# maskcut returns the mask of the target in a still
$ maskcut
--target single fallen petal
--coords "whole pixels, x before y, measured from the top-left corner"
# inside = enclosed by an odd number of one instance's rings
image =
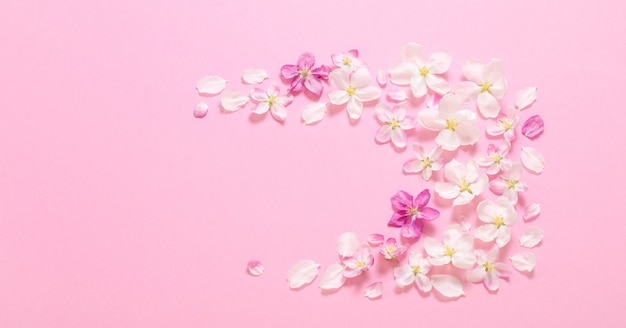
[[[250,260],[247,265],[247,269],[250,274],[254,276],[258,276],[264,273],[264,268],[260,261],[256,260]]]
[[[520,245],[527,248],[533,248],[541,242],[544,235],[544,231],[540,228],[535,226],[531,226],[524,229],[524,230],[520,239]]]
[[[375,299],[381,296],[383,291],[383,286],[382,282],[376,282],[367,286],[365,291],[364,296],[370,299]]]
[[[532,203],[526,207],[523,218],[527,221],[531,220],[538,216],[540,213],[541,208],[539,203]]]
[[[372,235],[368,236],[368,243],[372,246],[377,246],[383,243],[384,241],[384,236],[381,234],[370,234]]]
[[[312,124],[322,120],[325,116],[327,107],[326,108],[326,103],[313,103],[307,105],[303,110],[302,114],[302,118],[306,125]]]
[[[380,70],[379,70],[377,74],[377,81],[380,86],[383,87],[388,83],[388,75],[386,71]]]
[[[408,99],[407,94],[405,90],[397,89],[393,89],[395,90],[390,90],[387,94],[388,99],[395,102],[400,102],[404,101]]]
[[[243,75],[243,81],[248,84],[257,84],[261,83],[266,79],[268,78],[268,75],[266,71],[262,69],[250,68],[244,70]]]
[[[522,110],[526,108],[532,104],[536,99],[536,92],[537,88],[535,87],[530,87],[518,91],[516,94],[516,107],[520,110]]]
[[[350,232],[346,232],[341,235],[338,240],[338,245],[337,243],[339,255],[343,258],[352,256],[356,252],[360,245],[357,237],[355,233]]]
[[[227,111],[232,112],[236,111],[244,107],[249,100],[248,96],[238,91],[229,90],[222,93],[221,98],[221,105],[223,109]]]
[[[543,155],[541,154],[535,149],[531,147],[522,147],[521,157],[521,161],[524,166],[529,170],[537,174],[541,173],[545,167],[545,161]]]
[[[453,276],[449,275],[437,274],[433,274],[431,277],[431,281],[433,288],[446,297],[451,298],[459,297],[465,295],[463,290],[463,286],[460,280]]]
[[[317,276],[320,265],[314,261],[310,260],[300,260],[293,265],[288,273],[289,288],[294,289],[299,288],[306,284],[311,283]]]
[[[514,268],[520,271],[526,271],[530,272],[534,269],[536,262],[536,257],[534,253],[530,252],[522,252],[509,257],[509,258]]]
[[[200,94],[213,95],[218,94],[223,91],[228,81],[216,75],[211,76],[207,76],[201,79],[197,83],[197,89]]]
[[[205,117],[208,111],[208,105],[202,101],[195,106],[193,113],[194,117],[198,118],[202,118]]]
[[[523,135],[532,140],[539,136],[539,135],[543,133],[544,129],[544,122],[540,115],[534,115],[527,119],[523,125],[522,130]]]
[[[320,278],[319,287],[324,290],[331,290],[340,288],[345,282],[345,278],[343,274],[344,270],[344,266],[340,264],[332,264],[326,269]]]

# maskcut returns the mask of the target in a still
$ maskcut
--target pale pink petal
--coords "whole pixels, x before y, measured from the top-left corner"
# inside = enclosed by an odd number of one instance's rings
[[[216,75],[211,75],[213,76],[208,76],[204,77],[197,82],[197,89],[199,94],[208,95],[213,95],[221,93],[224,89],[228,81]]]
[[[379,98],[382,92],[380,88],[373,86],[368,86],[363,88],[357,89],[354,95],[354,99],[355,98],[362,102],[366,102],[375,100]]]
[[[481,92],[478,96],[477,104],[480,112],[483,117],[488,118],[493,118],[497,117],[500,111],[500,103],[491,93],[487,92]]]
[[[350,85],[350,72],[345,70],[337,69],[332,71],[329,75],[329,79],[330,83],[334,85],[336,88],[344,90],[348,88]]]
[[[293,265],[289,270],[288,275],[289,287],[292,289],[300,288],[301,287],[312,282],[317,276],[320,265],[314,261],[310,260],[300,260]]]
[[[475,195],[467,192],[461,192],[458,197],[453,200],[452,206],[457,206],[464,205],[469,203],[474,199]]]
[[[384,70],[379,70],[377,74],[377,81],[380,86],[383,87],[388,83],[388,76],[387,72],[383,71]]]
[[[439,257],[432,257],[428,258],[428,260],[432,265],[437,266],[441,266],[450,263],[450,258],[447,256],[443,256]]]
[[[428,91],[426,83],[426,81],[422,76],[418,74],[418,75],[414,76],[412,80],[411,81],[410,86],[412,93],[414,97],[419,98],[423,97]]]
[[[475,84],[484,82],[483,79],[483,73],[484,65],[474,59],[468,59],[465,63],[462,69],[464,76]]]
[[[462,105],[461,100],[459,97],[453,94],[445,94],[440,100],[438,107],[439,112],[441,117],[445,119],[453,118],[460,110]]]
[[[479,176],[475,183],[470,184],[470,189],[472,190],[473,194],[477,196],[478,195],[482,193],[483,191],[487,186],[489,182],[489,178],[485,174],[481,174],[483,175]]]
[[[319,98],[321,95],[323,91],[323,86],[320,80],[316,78],[309,78],[305,80],[304,84],[305,88]]]
[[[452,183],[457,186],[461,184],[464,180],[467,173],[467,169],[465,165],[453,158],[450,162],[445,165],[444,170],[444,175],[446,179]]]
[[[499,136],[503,134],[504,134],[505,130],[503,126],[499,124],[491,124],[486,127],[486,133],[491,136]]]
[[[452,257],[451,261],[454,266],[461,269],[469,269],[475,264],[476,260],[474,255],[470,252],[458,252]]]
[[[258,276],[263,274],[264,270],[264,268],[260,261],[256,260],[250,260],[247,265],[247,269],[250,274],[254,276]]]
[[[522,130],[522,134],[528,138],[532,140],[536,138],[543,133],[544,129],[544,122],[540,115],[535,115],[528,118],[523,125]]]
[[[536,264],[536,257],[534,253],[530,252],[522,252],[514,255],[509,258],[514,268],[520,271],[526,271],[531,272],[534,268]]]
[[[415,275],[414,275],[411,267],[409,266],[403,266],[399,267],[395,267],[393,271],[396,283],[398,287],[402,288],[411,285],[415,280]]]
[[[294,78],[295,77],[299,74],[299,68],[295,65],[283,65],[285,66],[281,67],[281,74],[284,78],[289,80]]]
[[[208,105],[202,101],[195,106],[193,113],[194,117],[198,118],[202,118],[205,117],[208,111]]]
[[[277,103],[272,106],[271,105],[270,111],[274,119],[281,122],[285,120],[287,116],[287,112],[286,107],[278,103]]]
[[[450,92],[450,88],[447,82],[444,78],[435,75],[429,74],[425,77],[425,81],[429,88],[433,91],[441,95],[446,94]]]
[[[370,73],[367,67],[362,67],[357,70],[350,75],[351,85],[356,89],[358,89],[363,88],[369,85],[371,81],[372,78]],[[373,87],[377,89],[379,88],[375,87]]]
[[[411,84],[413,77],[419,75],[418,67],[413,64],[409,63],[404,63],[404,62],[392,67],[389,71],[389,79],[391,83],[402,86]]]
[[[377,246],[383,243],[384,241],[384,236],[381,234],[372,234],[368,236],[368,243],[372,246]]]
[[[413,42],[409,42],[401,47],[401,56],[403,61],[407,62],[411,62],[420,65],[418,66],[423,66],[424,60],[425,62],[425,57],[423,53],[423,49],[422,45]]]
[[[435,185],[435,190],[440,197],[447,199],[453,199],[459,196],[460,192],[458,185],[449,183],[441,182],[436,182]]]
[[[348,114],[351,119],[359,119],[361,116],[363,107],[362,103],[353,97],[354,98],[350,98],[348,102],[346,107]]]
[[[496,230],[498,231],[497,232],[496,239],[496,243],[498,247],[502,248],[509,243],[511,236],[511,230],[508,226],[503,226]]]
[[[487,273],[486,272],[482,266],[473,269],[467,272],[466,277],[467,281],[474,283],[478,283],[483,281],[486,277]]]
[[[374,299],[378,298],[382,295],[383,291],[383,286],[382,282],[376,282],[367,286],[365,291],[364,296],[370,299]]]
[[[440,242],[435,239],[431,237],[426,237],[424,240],[424,248],[428,255],[432,257],[436,258],[440,257],[444,255],[444,248]]]
[[[351,98],[349,94],[344,90],[336,90],[334,91],[333,91],[328,94],[329,98],[331,104],[336,105],[342,105],[348,102]]]
[[[401,129],[392,129],[390,133],[392,143],[397,147],[402,148],[406,147],[407,143],[407,136],[405,132]]]
[[[527,248],[532,248],[538,245],[542,240],[544,233],[541,228],[534,226],[526,227],[523,232],[520,238],[520,245]]]
[[[323,290],[332,290],[340,288],[345,282],[345,278],[343,274],[344,270],[344,266],[340,264],[333,264],[328,266],[320,278],[319,284],[319,288]]]
[[[535,87],[530,87],[523,89],[519,90],[516,94],[516,99],[515,103],[517,108],[520,110],[522,110],[530,106],[536,99],[536,92],[537,88]]]
[[[523,218],[527,221],[531,220],[535,218],[540,214],[541,208],[539,203],[531,203],[526,207]]]
[[[360,245],[357,237],[355,233],[351,232],[347,232],[340,235],[337,243],[338,251],[339,255],[343,258],[352,256],[358,249]]]
[[[433,288],[446,297],[451,298],[459,297],[465,295],[462,284],[456,277],[449,275],[436,274],[431,276],[431,281]]]
[[[426,167],[422,172],[422,175],[423,179],[427,181],[430,180],[430,179],[432,175],[433,169],[431,168]]]
[[[445,234],[444,232],[444,237],[449,236],[453,240],[452,245],[457,251],[470,251],[473,246],[473,239],[471,235],[463,233],[462,231],[453,231],[447,232],[447,230]]]
[[[444,73],[448,70],[451,63],[452,57],[446,52],[436,52],[432,53],[426,62],[425,65],[428,69],[430,73],[435,74],[440,74]]]
[[[289,94],[286,95],[277,97],[277,103],[286,107],[287,106],[288,106],[292,103],[294,98],[293,95]],[[278,91],[277,92],[278,94]]]
[[[443,130],[446,126],[446,120],[439,116],[439,112],[436,109],[428,108],[418,112],[418,121],[421,125],[427,129],[435,131],[439,131]]]
[[[375,138],[378,142],[383,143],[384,143],[388,142],[391,138],[392,129],[389,125],[385,124],[381,126],[378,128]]]
[[[236,91],[226,91],[221,94],[221,107],[225,110],[231,112],[236,111],[244,107],[246,103],[248,103],[249,99],[246,95],[240,92]]]
[[[501,80],[494,82],[489,89],[489,91],[495,98],[499,100],[503,98],[505,95],[508,87],[507,83],[505,79],[501,79]]]
[[[486,274],[484,282],[485,287],[490,290],[493,291],[497,290],[499,287],[499,279],[497,274],[498,273],[493,270],[492,271],[486,272]]]
[[[401,102],[407,100],[408,98],[405,90],[397,89],[393,89],[387,92],[387,98],[392,101],[397,102]]]
[[[500,278],[509,278],[512,272],[510,268],[505,264],[503,263],[493,263],[494,270]]]
[[[262,69],[253,68],[249,68],[244,70],[243,75],[243,81],[248,84],[257,84],[261,83],[266,79],[268,78],[268,75],[266,71]]]
[[[473,145],[479,140],[481,132],[474,124],[459,124],[456,130],[456,134],[458,137],[460,144],[464,146],[469,145]]]
[[[417,173],[421,172],[424,168],[420,160],[419,159],[416,159],[405,162],[405,163],[403,167],[403,171],[406,173]]]
[[[458,134],[448,129],[445,129],[440,131],[440,132],[435,139],[436,143],[441,146],[442,149],[449,151],[453,151],[457,149],[461,145],[461,141]]]
[[[507,182],[502,179],[495,179],[490,182],[490,189],[494,194],[498,195],[502,195],[508,188]]]
[[[258,103],[254,110],[252,112],[256,114],[263,114],[267,112],[270,108],[269,104],[266,102],[262,102]]]
[[[541,173],[545,167],[545,161],[543,155],[541,154],[535,149],[531,147],[522,147],[521,157],[521,161],[525,168],[537,174]]]
[[[432,288],[432,285],[430,279],[426,276],[422,274],[418,274],[420,275],[415,276],[415,282],[417,286],[421,291],[425,293],[429,292]]]
[[[493,58],[488,64],[484,66],[483,73],[483,77],[485,81],[492,84],[500,80],[505,78],[505,71],[503,62],[501,59]]]
[[[261,102],[267,100],[268,96],[268,92],[259,88],[254,88],[250,91],[250,95],[249,93],[251,99],[257,102]]]
[[[302,112],[302,118],[306,125],[312,124],[322,120],[325,117],[327,108],[325,103],[313,103],[306,105]]]
[[[491,224],[486,224],[480,226],[476,228],[474,232],[474,236],[478,239],[485,242],[489,242],[493,241],[496,237],[498,229],[497,229],[495,225]]]
[[[476,99],[481,92],[481,87],[475,83],[470,81],[464,81],[459,83],[454,91],[455,95],[456,95],[461,99],[462,103],[468,103]]]

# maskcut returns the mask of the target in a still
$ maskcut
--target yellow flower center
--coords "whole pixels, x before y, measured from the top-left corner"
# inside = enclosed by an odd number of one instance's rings
[[[498,228],[499,228],[505,225],[505,223],[502,217],[503,216],[497,215],[499,216],[494,217],[492,223]]]
[[[407,209],[407,213],[412,216],[414,216],[418,214],[419,214],[419,209],[415,207],[411,206],[408,206]]]
[[[463,180],[460,186],[459,185],[460,191],[461,192],[467,192],[471,194],[473,194],[473,193],[470,187],[470,184],[464,180]]]
[[[492,160],[497,164],[501,164],[501,160],[504,159],[499,154],[495,154],[492,156]]]
[[[426,77],[429,73],[429,72],[428,68],[424,67],[423,67],[419,69],[419,72],[422,77]]]
[[[270,96],[269,95],[266,101],[268,105],[270,108],[275,104],[277,103],[277,96],[273,95]]]
[[[483,82],[480,86],[481,86],[481,92],[490,92],[490,87],[493,85],[487,82]]]
[[[413,266],[412,269],[412,271],[414,275],[418,275],[420,272],[420,267],[418,266]]]
[[[518,180],[506,180],[506,184],[508,189],[515,189],[516,186],[518,182]]]
[[[457,122],[451,119],[447,120],[446,121],[446,129],[448,129],[454,132],[454,130],[455,132],[458,125],[458,123]]]
[[[433,161],[428,157],[421,160],[421,163],[424,168],[432,168],[432,165]]]
[[[302,68],[299,72],[300,77],[305,79],[309,76],[311,75],[311,70],[307,68]]]
[[[349,57],[347,56],[343,58],[342,64],[345,66],[351,66],[352,62],[352,59]]]
[[[498,122],[504,127],[505,131],[508,131],[512,129],[512,123],[507,119],[502,119]]]
[[[386,123],[386,124],[390,126],[392,129],[393,130],[394,130],[400,127],[400,122],[397,120],[393,120]]]
[[[346,92],[347,92],[349,96],[353,96],[355,94],[356,90],[353,86],[349,86],[346,90]]]
[[[486,272],[492,271],[494,268],[492,264],[488,262],[486,262],[482,264],[482,266]]]
[[[444,251],[445,255],[449,257],[453,257],[455,253],[455,251],[452,247],[448,246],[447,245],[444,249]]]
[[[366,264],[366,263],[361,261],[357,261],[356,263],[356,267],[359,268],[361,268],[365,266]]]

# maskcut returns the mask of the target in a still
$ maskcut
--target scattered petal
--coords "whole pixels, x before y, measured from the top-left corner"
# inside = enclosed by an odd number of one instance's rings
[[[240,92],[230,90],[232,91],[225,91],[221,96],[221,105],[223,109],[227,111],[232,112],[236,111],[242,108],[248,103],[249,99],[246,95]]]
[[[509,258],[514,268],[520,271],[526,271],[530,272],[534,269],[536,262],[536,257],[534,253],[530,252],[522,252],[509,257]]]
[[[451,298],[459,297],[465,295],[463,290],[463,286],[461,282],[456,277],[449,275],[437,274],[431,275],[431,281],[433,288],[446,297]]]
[[[197,89],[199,94],[213,95],[221,93],[224,89],[228,81],[216,75],[211,76],[207,76],[201,79],[197,83]]]
[[[544,231],[540,228],[535,226],[531,226],[524,229],[522,236],[520,238],[520,245],[527,248],[533,248],[541,242],[544,235]]]
[[[523,218],[527,221],[531,220],[538,216],[540,213],[541,208],[539,203],[530,203],[525,210]]]
[[[321,121],[325,117],[327,108],[325,103],[313,103],[309,104],[303,109],[302,116],[303,121],[308,125]]]
[[[526,108],[532,104],[536,99],[536,92],[537,88],[535,87],[530,87],[518,91],[516,94],[516,107],[520,110],[522,110]]]
[[[296,289],[301,287],[304,285],[309,284],[316,278],[320,264],[317,263],[311,260],[300,260],[293,265],[289,271],[288,274],[289,287],[292,289]]]
[[[245,83],[250,84],[257,84],[261,83],[266,79],[268,78],[268,75],[266,71],[262,69],[248,68],[250,69],[245,69],[243,73],[243,79]]]
[[[379,70],[377,74],[377,81],[380,86],[383,87],[388,83],[388,76],[387,72],[383,71],[384,70]]]
[[[344,270],[344,266],[340,264],[332,264],[325,270],[320,279],[319,286],[322,290],[331,290],[340,288],[345,282],[345,278],[343,275]]]
[[[366,287],[365,293],[364,296],[369,298],[370,299],[375,299],[381,296],[383,291],[383,286],[382,282],[375,282]]]
[[[397,102],[401,102],[407,100],[408,98],[405,90],[397,89],[393,89],[395,90],[391,90],[387,93],[387,97],[392,101]]]
[[[264,272],[264,268],[260,261],[256,260],[250,260],[247,265],[247,269],[250,274],[254,276],[258,276],[263,274]]]
[[[523,125],[522,130],[523,135],[532,140],[539,136],[539,135],[543,133],[544,129],[544,122],[540,115],[534,115],[527,119]]]
[[[360,246],[357,236],[352,232],[346,232],[341,235],[338,240],[338,249],[339,255],[343,258],[352,256]]]
[[[193,115],[197,118],[201,118],[205,117],[208,111],[208,106],[206,103],[202,102],[199,102],[194,109]]]
[[[377,246],[383,243],[384,241],[384,236],[381,234],[371,234],[368,238],[368,243],[372,246]]]
[[[543,156],[535,149],[531,147],[522,147],[521,157],[521,161],[524,166],[529,170],[537,174],[541,173],[545,167],[545,161]]]

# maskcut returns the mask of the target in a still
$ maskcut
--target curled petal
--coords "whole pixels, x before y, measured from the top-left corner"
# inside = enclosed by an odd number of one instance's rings
[[[514,268],[520,271],[526,271],[531,272],[534,268],[536,264],[536,257],[534,253],[530,252],[522,252],[509,257],[509,258]]]
[[[377,246],[383,243],[384,241],[384,236],[381,234],[370,234],[372,235],[368,236],[368,243],[372,246]]]
[[[520,239],[520,245],[527,248],[532,248],[539,244],[542,240],[544,233],[542,229],[538,227],[532,226],[524,229],[524,230]]]
[[[302,116],[303,121],[308,125],[321,121],[325,117],[327,106],[326,108],[326,103],[310,103],[303,109]]]
[[[535,149],[531,147],[522,147],[521,157],[521,161],[524,166],[529,170],[537,174],[541,173],[545,167],[545,161],[543,156]]]
[[[398,89],[394,89],[387,92],[387,99],[388,97],[391,101],[400,102],[407,100],[408,98],[405,90]]]
[[[339,255],[343,258],[352,256],[356,252],[360,245],[357,237],[355,233],[351,232],[346,232],[341,235],[338,240],[337,246]]]
[[[231,112],[236,111],[244,107],[249,100],[248,96],[240,92],[236,91],[224,91],[221,96],[221,105],[224,110]]]
[[[254,276],[258,276],[263,274],[264,270],[264,268],[260,261],[256,260],[250,260],[247,265],[247,269],[250,274]]]
[[[444,296],[449,298],[453,298],[458,297],[465,295],[463,289],[462,283],[455,277],[450,275],[434,274],[431,278],[432,287]]]
[[[242,77],[244,82],[248,84],[257,84],[261,83],[266,79],[268,78],[268,75],[266,71],[262,69],[250,68],[244,70],[243,75]]]
[[[300,260],[293,265],[289,271],[288,274],[289,287],[292,289],[296,289],[301,287],[312,282],[317,276],[320,265],[314,261],[310,260]]]
[[[380,86],[383,87],[388,83],[388,76],[387,72],[383,71],[384,70],[379,70],[377,74],[377,81]]]
[[[208,111],[208,105],[202,101],[195,106],[193,113],[194,117],[198,118],[202,118],[205,117]]]
[[[216,75],[208,76],[201,79],[197,82],[197,89],[199,94],[212,95],[221,93],[224,89],[228,81]]]
[[[364,296],[370,299],[375,299],[381,296],[383,291],[383,286],[382,282],[376,282],[367,286],[365,291]]]
[[[344,266],[340,264],[332,264],[326,269],[320,278],[319,288],[323,290],[331,290],[340,288],[345,282],[345,278],[343,275],[344,270]]]
[[[539,203],[532,203],[526,207],[523,218],[527,221],[536,218],[540,213],[541,208]]]
[[[535,87],[530,87],[520,90],[516,93],[516,99],[515,103],[517,108],[520,110],[522,110],[526,108],[532,104],[536,99],[536,92],[537,88]]]
[[[523,125],[522,130],[523,135],[530,139],[534,139],[544,132],[544,122],[540,115],[534,115],[527,119]]]

